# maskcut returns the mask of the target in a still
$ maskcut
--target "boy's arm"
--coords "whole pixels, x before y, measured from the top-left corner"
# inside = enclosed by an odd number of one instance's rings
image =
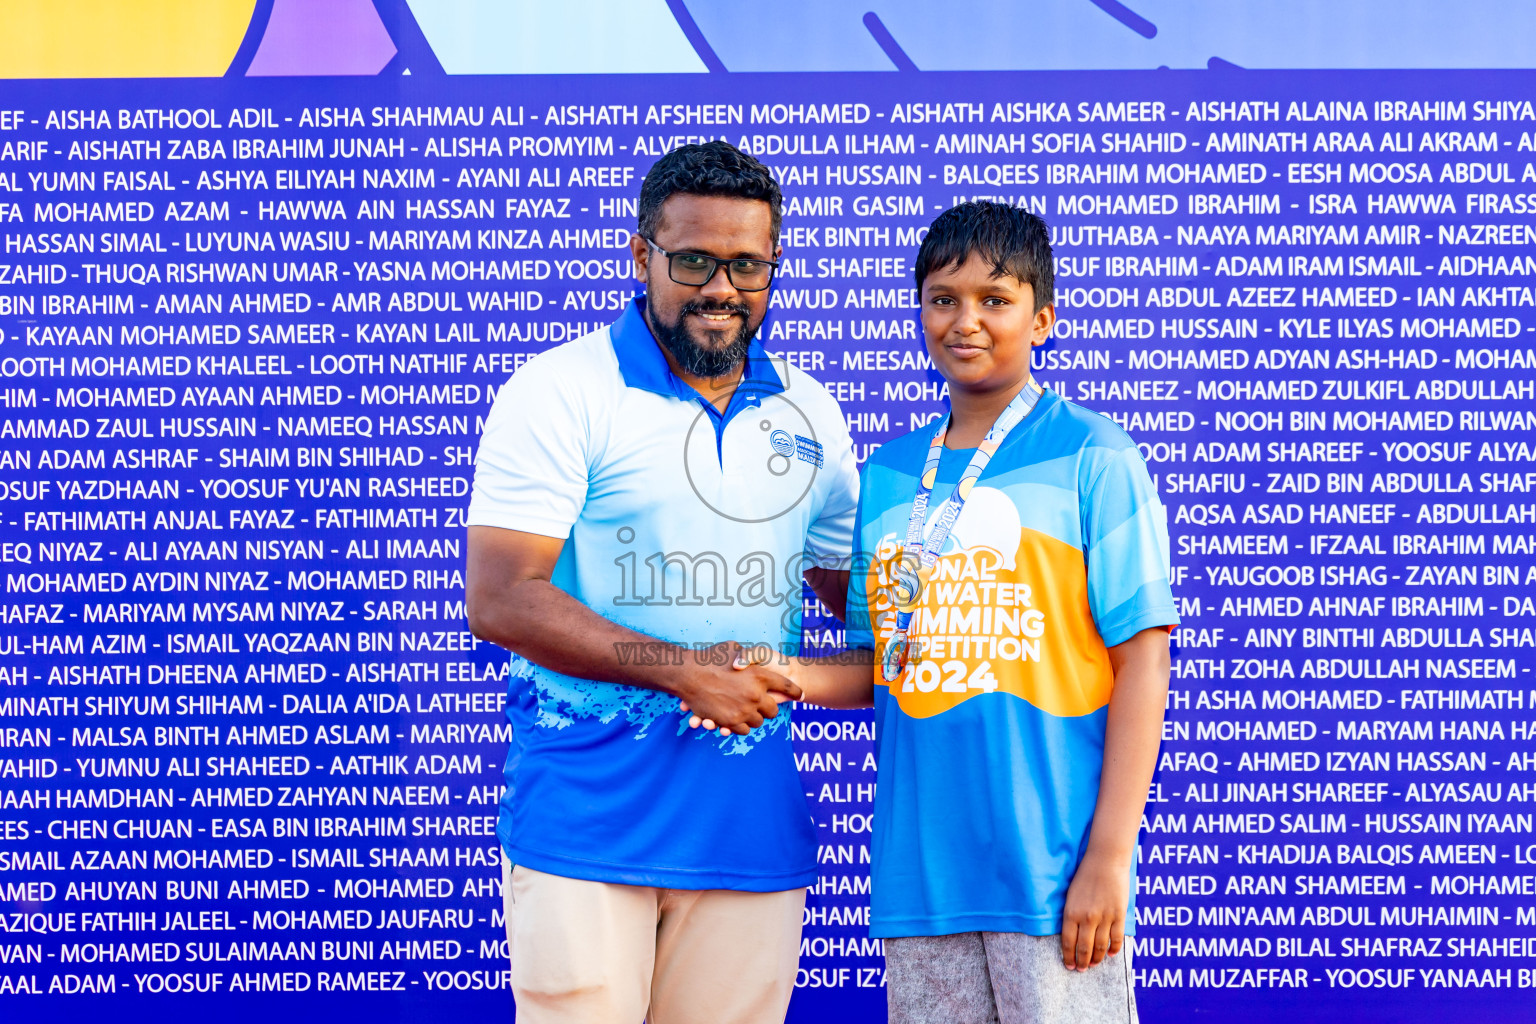
[[[873,666],[873,650],[856,648],[817,658],[793,657],[776,659],[770,666],[802,688],[802,701],[833,709],[851,709],[872,707],[874,699]]]
[[[1063,961],[1068,970],[1084,970],[1119,952],[1123,942],[1131,863],[1136,851],[1139,827],[1156,763],[1170,674],[1169,633],[1165,627],[1145,628],[1123,643],[1108,649],[1114,673],[1114,686],[1108,707],[1103,765],[1099,792],[1087,850],[1066,895],[1061,937]]]
[[[872,651],[853,649],[827,656],[812,658],[782,655],[767,647],[743,648],[744,661],[739,655],[735,665],[742,667],[754,664],[767,665],[802,687],[802,700],[830,708],[860,708],[873,706]],[[847,621],[850,570],[808,568],[804,574],[805,580],[825,606],[840,620]]]

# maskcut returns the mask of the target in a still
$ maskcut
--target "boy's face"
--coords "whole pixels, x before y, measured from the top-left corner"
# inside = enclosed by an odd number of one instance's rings
[[[921,315],[928,354],[953,391],[986,392],[1018,386],[1029,377],[1031,348],[1046,342],[1055,319],[1053,304],[1036,311],[1032,286],[1009,275],[991,276],[992,266],[974,254],[958,267],[946,267],[930,273],[924,280],[921,298]]]

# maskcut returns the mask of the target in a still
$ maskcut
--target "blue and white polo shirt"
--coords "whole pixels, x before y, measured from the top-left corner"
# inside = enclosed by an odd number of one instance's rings
[[[810,566],[845,568],[852,542],[858,479],[846,422],[838,405],[818,382],[752,343],[742,378],[724,415],[673,374],[643,317],[643,298],[637,298],[612,326],[538,355],[520,368],[496,396],[479,449],[468,523],[566,539],[551,582],[599,614],[648,636],[692,648],[729,640],[798,649],[802,572]],[[748,736],[723,738],[687,728],[676,698],[662,692],[565,676],[514,657],[507,713],[515,731],[497,833],[511,862],[565,877],[672,888],[777,891],[813,883],[817,837],[791,753],[788,708]]]

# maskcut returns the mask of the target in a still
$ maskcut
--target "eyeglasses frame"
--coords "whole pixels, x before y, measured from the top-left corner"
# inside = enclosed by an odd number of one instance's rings
[[[675,252],[666,250],[649,237],[641,235],[642,239],[653,248],[667,258],[669,279],[678,284],[687,287],[706,287],[724,266],[728,282],[735,290],[747,293],[763,292],[771,286],[782,261],[761,260],[740,258],[721,258],[698,252],[680,251]],[[697,283],[679,281],[674,274],[670,258],[677,255],[686,255],[711,260],[714,265],[705,279]],[[738,261],[758,263],[769,267],[769,280],[760,288],[743,288],[736,283],[728,265]]]

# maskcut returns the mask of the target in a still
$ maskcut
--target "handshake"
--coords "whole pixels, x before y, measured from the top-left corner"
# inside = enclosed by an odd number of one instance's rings
[[[680,700],[680,711],[689,715],[689,727],[717,731],[721,736],[744,735],[777,715],[779,704],[802,698],[802,689],[792,677],[796,673],[798,658],[778,657],[772,647],[765,645],[746,647],[729,641],[708,649],[695,661],[696,669],[684,673],[674,691]]]

